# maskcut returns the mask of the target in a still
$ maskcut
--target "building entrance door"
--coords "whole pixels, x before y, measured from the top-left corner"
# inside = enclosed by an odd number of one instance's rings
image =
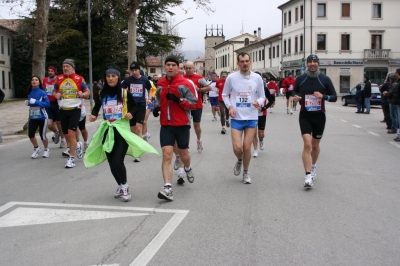
[[[350,89],[350,76],[340,76],[340,93],[348,93]]]

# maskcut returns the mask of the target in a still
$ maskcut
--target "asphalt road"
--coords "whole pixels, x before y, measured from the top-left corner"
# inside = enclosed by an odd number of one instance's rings
[[[400,145],[393,141],[394,135],[387,135],[380,108],[373,108],[370,115],[355,114],[355,107],[341,107],[340,102],[327,104],[327,125],[321,144],[321,150],[314,189],[303,189],[304,173],[301,160],[302,144],[298,122],[298,110],[292,115],[287,114],[281,96],[273,113],[268,114],[266,129],[266,149],[251,161],[250,172],[253,184],[243,185],[241,178],[233,175],[234,157],[231,145],[230,133],[221,136],[219,122],[213,122],[209,107],[204,108],[202,121],[204,150],[200,155],[195,149],[195,135],[192,129],[191,153],[196,182],[182,186],[173,184],[174,202],[166,202],[157,198],[157,192],[162,189],[161,159],[151,154],[145,154],[140,163],[134,163],[132,158],[126,157],[128,180],[132,193],[132,201],[125,203],[113,198],[116,185],[106,162],[99,166],[87,170],[79,158],[74,169],[64,169],[66,161],[57,145],[50,143],[51,157],[31,160],[32,146],[27,137],[17,141],[8,141],[0,145],[0,265],[175,265],[400,265],[399,194],[400,186],[398,166],[400,153]],[[151,116],[149,121],[150,143],[160,152],[158,120]],[[88,123],[89,134],[93,134],[100,122]]]

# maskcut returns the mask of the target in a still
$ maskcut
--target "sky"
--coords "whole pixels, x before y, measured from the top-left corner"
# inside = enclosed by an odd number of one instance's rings
[[[258,30],[261,26],[261,37],[264,38],[275,34],[281,32],[281,11],[276,7],[290,0],[212,0],[210,5],[214,12],[207,13],[200,8],[196,8],[196,3],[192,0],[183,0],[183,4],[179,7],[170,8],[170,11],[174,12],[172,27],[178,23],[182,22],[173,29],[178,31],[179,35],[185,39],[182,46],[182,51],[192,50],[205,52],[204,41],[206,30],[206,26],[209,27],[223,26],[223,32],[226,40],[241,35],[242,28],[245,33],[253,34],[254,30]],[[0,19],[18,18],[18,14],[29,14],[26,9],[35,10],[34,0],[24,0],[25,6],[21,7],[16,4],[7,4],[2,1],[0,3]],[[192,16],[194,19],[184,20]],[[10,7],[14,8],[10,11]]]

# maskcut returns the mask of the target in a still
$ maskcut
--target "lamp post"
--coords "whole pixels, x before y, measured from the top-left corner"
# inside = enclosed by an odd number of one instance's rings
[[[93,87],[92,68],[92,56],[91,37],[91,9],[90,4],[91,6],[91,0],[88,0],[88,42],[89,52],[89,79],[90,97],[90,106],[92,110],[93,108]]]

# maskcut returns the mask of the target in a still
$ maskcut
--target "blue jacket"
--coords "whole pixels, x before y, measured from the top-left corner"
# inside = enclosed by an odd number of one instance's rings
[[[47,96],[47,95],[45,91],[38,87],[32,89],[28,96],[28,102],[30,119],[37,120],[41,120],[48,119],[48,116],[46,110],[44,109],[50,106],[50,103]],[[32,98],[36,100],[35,104],[30,104],[29,102]]]

